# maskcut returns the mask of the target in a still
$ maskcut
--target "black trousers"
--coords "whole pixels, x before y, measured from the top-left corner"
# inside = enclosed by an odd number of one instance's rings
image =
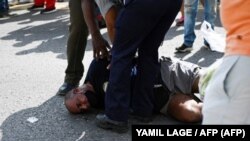
[[[68,65],[65,71],[66,75],[65,76],[65,82],[73,84],[78,84],[81,79],[83,75],[84,69],[83,63],[82,62],[84,55],[87,41],[88,33],[88,29],[83,16],[81,5],[81,0],[69,0],[70,18],[69,37],[68,36],[67,47],[67,57]]]
[[[157,71],[159,69],[158,56],[158,49],[164,38],[166,33],[171,26],[181,6],[182,0],[129,0],[120,11],[116,24],[116,35],[112,50],[111,70],[110,71],[109,83],[105,99],[105,113],[110,119],[118,121],[127,121],[130,102],[134,112],[141,116],[151,116],[153,109],[152,97],[153,95],[153,86]],[[138,52],[137,72],[133,92],[133,96],[131,99],[131,93],[130,89],[131,85],[131,73],[132,61],[136,53]]]

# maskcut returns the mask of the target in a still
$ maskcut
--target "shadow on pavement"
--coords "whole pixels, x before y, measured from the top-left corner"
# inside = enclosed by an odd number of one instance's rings
[[[104,111],[100,110],[96,110],[92,109],[89,113],[77,115],[73,115],[68,112],[64,106],[63,101],[63,97],[58,96],[54,96],[39,106],[19,111],[13,114],[6,119],[3,123],[0,128],[2,132],[2,141],[32,141],[30,140],[43,141],[45,140],[50,141],[71,141],[75,140],[94,141],[127,141],[132,139],[131,134],[131,127],[128,133],[120,134],[98,128],[95,124],[95,118],[96,114]],[[186,124],[177,121],[167,116],[157,115],[152,123],[148,123],[156,125],[160,124],[162,125],[182,124]],[[31,117],[35,117],[39,120],[33,123],[26,120]],[[135,121],[131,120],[129,124],[142,124]]]
[[[207,67],[214,63],[217,59],[219,59],[223,57],[224,53],[217,52],[209,50],[203,47],[199,47],[201,48],[191,56],[185,59],[183,59],[185,56],[189,54],[190,53],[175,53],[175,57],[179,58],[186,61],[194,63],[202,67]]]
[[[0,40],[13,41],[12,47],[19,47],[17,48],[25,47],[25,49],[16,53],[16,55],[26,55],[32,53],[39,53],[52,52],[58,54],[57,58],[66,59],[66,49],[68,37],[69,21],[69,13],[68,9],[59,9],[54,13],[41,15],[38,11],[28,11],[23,9],[24,13],[20,13],[16,16],[14,16],[4,20],[0,20],[0,23],[5,24],[3,27],[4,28],[9,24],[14,23],[12,24],[17,24],[19,28],[13,30],[4,36]],[[92,39],[89,37],[87,46],[85,51],[92,51]],[[108,39],[107,32],[103,33],[104,38]]]

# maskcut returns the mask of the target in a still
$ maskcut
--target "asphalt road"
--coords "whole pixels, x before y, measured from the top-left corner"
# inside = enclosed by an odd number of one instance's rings
[[[91,111],[90,113],[79,115],[73,115],[68,113],[63,104],[63,97],[54,95],[63,82],[64,78],[64,71],[67,65],[66,44],[68,36],[69,14],[67,2],[57,3],[58,10],[54,13],[40,16],[39,11],[33,12],[26,11],[27,4],[11,8],[12,17],[0,19],[0,140],[5,141],[71,141],[77,140],[88,141],[126,141],[131,140],[131,130],[125,134],[119,134],[97,128],[95,124],[95,117],[97,113],[102,111]],[[191,53],[185,54],[176,54],[174,49],[182,44],[183,40],[183,27],[175,27],[175,22],[167,34],[162,45],[159,50],[160,55],[176,57],[188,61],[195,63],[203,67],[207,67],[215,61],[223,56],[223,53],[213,52],[202,47],[203,40],[199,31],[202,20],[202,10],[200,9],[196,25],[197,38],[194,44],[194,49]],[[151,124],[161,124],[165,125],[178,124],[184,124],[173,119],[169,116],[157,115]],[[83,61],[86,71],[92,58],[91,38],[89,36],[87,50]],[[221,25],[218,16],[215,29],[220,34],[225,35],[225,32]],[[107,29],[102,29],[103,36],[107,39]],[[130,124],[140,124],[132,120]]]

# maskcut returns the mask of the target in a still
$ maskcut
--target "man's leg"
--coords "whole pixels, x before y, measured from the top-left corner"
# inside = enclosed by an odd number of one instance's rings
[[[26,9],[28,10],[43,10],[44,9],[45,1],[46,0],[34,0],[34,4],[30,7]]]
[[[46,14],[51,13],[56,11],[56,7],[55,6],[56,0],[45,0],[45,9],[41,10],[40,13],[41,14]]]
[[[132,108],[134,112],[133,114],[143,117],[152,117],[153,107],[152,101],[153,97],[153,86],[157,75],[157,71],[159,71],[160,67],[160,65],[158,61],[158,49],[164,38],[167,32],[171,26],[174,21],[179,9],[181,5],[181,1],[174,1],[176,2],[172,4],[168,4],[172,6],[169,6],[165,5],[166,10],[168,11],[161,11],[162,13],[165,12],[165,14],[160,16],[160,18],[153,19],[151,20],[155,20],[158,22],[151,21],[152,25],[152,29],[151,31],[143,41],[138,51],[137,72],[137,74],[135,78],[135,82],[133,94],[132,99]],[[151,12],[156,15],[160,15],[160,13],[156,12]],[[157,11],[156,9],[153,10]]]
[[[184,33],[184,40],[183,44],[179,47],[176,48],[176,51],[179,52],[190,52],[192,49],[194,41],[196,37],[194,29],[195,28],[195,24],[197,12],[199,0],[184,0]]]
[[[1,0],[0,3],[0,18],[8,15],[9,7],[8,0]]]
[[[56,0],[46,0],[46,9],[50,9],[48,10],[52,9],[55,9],[55,6]]]
[[[131,77],[132,61],[138,48],[148,50],[144,52],[142,50],[139,55],[145,55],[149,56],[150,62],[148,65],[153,65],[151,69],[150,66],[148,66],[145,74],[151,74],[148,76],[146,75],[142,77],[148,77],[150,78],[154,76],[154,72],[150,73],[152,69],[154,69],[157,63],[157,58],[158,56],[155,50],[157,50],[161,42],[164,37],[167,28],[163,28],[163,31],[157,34],[159,38],[157,41],[152,42],[153,57],[151,56],[152,52],[149,51],[149,45],[144,48],[145,42],[149,39],[148,36],[152,37],[153,33],[156,28],[160,24],[162,20],[166,21],[169,17],[173,18],[172,23],[176,16],[181,5],[181,0],[177,1],[179,2],[168,0],[161,0],[157,3],[150,0],[137,0],[132,2],[125,5],[125,8],[120,11],[120,14],[117,20],[116,29],[117,30],[113,48],[112,49],[112,54],[111,69],[108,89],[106,94],[105,109],[106,115],[98,116],[98,124],[101,128],[117,130],[120,125],[124,125],[128,121],[128,116],[130,100],[130,85]],[[173,13],[167,10],[174,8],[175,13],[176,14],[172,15]],[[142,94],[142,100],[151,96],[144,96],[148,94]],[[150,86],[150,84],[144,84],[138,89],[145,88],[144,86]],[[169,5],[172,7],[167,8],[165,7]],[[141,64],[144,68],[145,64]],[[151,103],[148,107],[152,107]],[[168,27],[168,24],[166,25],[162,25]],[[146,56],[141,59],[147,58]],[[150,111],[153,108],[149,108]],[[145,80],[149,80],[148,78]],[[153,84],[151,87],[153,88]],[[144,101],[147,103],[148,101]]]
[[[195,27],[196,17],[197,13],[198,3],[200,1],[196,0],[184,0],[184,8],[185,6],[184,10],[185,12],[184,16],[185,14],[184,31],[184,44],[190,47],[194,46],[193,45],[193,43],[196,37],[194,29]]]
[[[205,1],[204,6],[204,20],[210,23],[212,27],[213,28],[214,28],[214,24],[216,19],[217,13],[217,0],[205,0],[204,3]],[[204,45],[208,47],[209,49],[210,47],[209,43],[205,40],[204,41]]]
[[[34,5],[37,6],[44,6],[45,2],[45,0],[34,0]]]
[[[217,11],[217,0],[205,0],[204,11],[204,19],[211,24],[212,27],[214,27],[215,19],[216,21]]]
[[[65,78],[64,83],[60,88],[57,94],[61,95],[65,95],[68,91],[77,86],[83,75],[84,69],[84,67],[82,61],[84,56],[87,40],[88,33],[88,29],[84,19],[81,7],[81,1],[79,0],[71,0],[69,1],[70,15],[70,20],[69,35],[67,43],[67,57],[68,65],[65,71],[66,75]]]
[[[130,85],[131,77],[132,61],[134,57],[138,47],[141,43],[142,40],[145,36],[142,28],[147,29],[147,28],[143,22],[144,20],[142,16],[138,16],[143,12],[138,12],[141,10],[134,8],[131,10],[123,9],[120,14],[117,20],[116,27],[116,36],[112,50],[112,56],[110,74],[109,84],[106,96],[106,112],[107,116],[113,120],[127,122],[128,116],[131,89]],[[136,23],[136,17],[140,17],[138,20],[139,23]],[[142,26],[141,29],[138,25]],[[116,102],[119,101],[119,103]]]

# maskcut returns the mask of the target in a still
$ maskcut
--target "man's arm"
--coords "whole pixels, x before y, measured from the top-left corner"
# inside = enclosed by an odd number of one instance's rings
[[[85,20],[88,27],[90,33],[92,37],[92,41],[94,54],[94,58],[98,58],[97,59],[101,57],[108,57],[109,55],[107,48],[107,47],[110,48],[109,44],[108,43],[102,36],[99,29],[98,25],[96,22],[95,17],[95,13],[94,8],[95,10],[94,4],[94,0],[81,0],[81,4],[84,17]]]
[[[114,6],[112,6],[108,11],[105,16],[105,20],[109,36],[110,39],[112,43],[114,42],[115,34],[115,23],[118,13],[118,9]]]

